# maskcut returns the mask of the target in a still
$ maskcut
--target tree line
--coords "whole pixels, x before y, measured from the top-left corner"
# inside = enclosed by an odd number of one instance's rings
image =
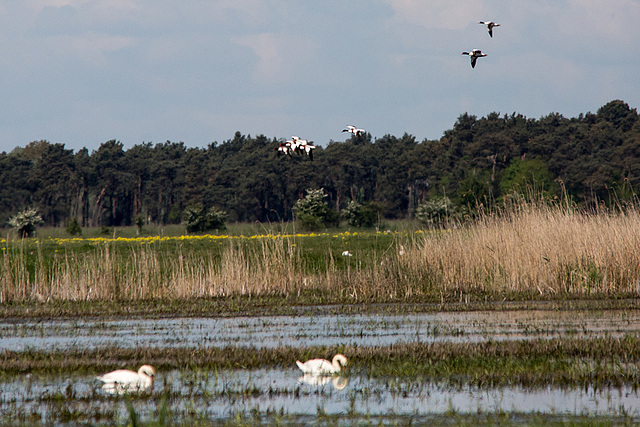
[[[422,202],[445,196],[456,206],[469,208],[498,202],[513,191],[531,184],[550,196],[568,196],[578,203],[609,203],[634,199],[640,184],[640,126],[637,111],[624,102],[616,99],[596,111],[568,119],[555,112],[535,120],[519,114],[492,113],[480,118],[465,112],[439,140],[418,141],[412,135],[372,137],[370,133],[341,142],[330,141],[325,147],[318,146],[312,162],[305,156],[277,157],[275,149],[280,141],[261,135],[253,137],[236,132],[232,139],[202,148],[187,147],[183,142],[142,143],[125,150],[121,142],[113,140],[102,143],[96,151],[67,149],[64,144],[36,141],[0,154],[0,224],[5,227],[9,218],[27,207],[36,207],[46,225],[60,226],[74,218],[83,226],[130,226],[139,217],[150,223],[164,224],[181,222],[186,208],[194,205],[221,208],[232,222],[276,222],[292,220],[294,203],[306,195],[306,190],[323,188],[330,208],[338,212],[345,209],[351,201],[376,204],[386,218],[411,217]]]

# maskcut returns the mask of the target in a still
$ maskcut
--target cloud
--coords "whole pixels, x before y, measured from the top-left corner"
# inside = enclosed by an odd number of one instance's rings
[[[579,35],[587,39],[604,39],[620,43],[636,45],[640,34],[638,23],[640,19],[640,3],[636,0],[609,0],[605,2],[596,0],[568,0],[567,21],[558,23],[560,29],[565,36]]]
[[[393,9],[395,13],[394,20],[396,24],[401,25],[408,23],[428,28],[455,30],[463,29],[470,23],[478,20],[478,17],[482,17],[484,8],[481,0],[473,0],[464,2],[445,0],[426,1],[422,0],[385,0]]]
[[[260,83],[266,83],[281,82],[303,73],[309,68],[309,62],[313,61],[317,47],[311,40],[301,36],[294,36],[282,33],[263,33],[234,39],[236,45],[250,48],[259,59],[254,74],[255,80]]]
[[[52,52],[56,52],[56,56],[67,56],[71,58],[80,59],[86,63],[93,66],[102,66],[109,62],[105,54],[117,51],[135,44],[135,38],[122,36],[116,36],[105,34],[86,33],[78,36],[53,36],[46,39],[43,45],[47,50],[51,49]]]

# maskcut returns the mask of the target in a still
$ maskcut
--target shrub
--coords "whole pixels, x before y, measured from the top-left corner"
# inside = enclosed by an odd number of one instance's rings
[[[226,224],[227,216],[226,212],[214,207],[207,209],[200,203],[186,207],[183,216],[185,221],[187,232],[202,232],[210,230],[220,230],[226,228]]]
[[[311,230],[316,230],[330,224],[337,225],[339,221],[337,213],[329,208],[328,204],[323,200],[326,196],[323,188],[319,189],[315,189],[307,190],[307,196],[297,201],[293,208],[294,213],[296,217],[300,222],[303,228]]]
[[[426,225],[435,226],[441,226],[455,217],[457,212],[455,207],[448,197],[444,196],[445,197],[436,197],[419,205],[416,209],[415,214],[416,218]]]
[[[76,217],[73,217],[68,223],[66,227],[66,229],[67,233],[73,236],[78,235],[82,235],[82,229],[79,223],[78,222]]]
[[[381,217],[382,208],[376,202],[366,202],[362,204],[352,200],[342,212],[342,214],[349,224],[356,227],[372,227],[378,222]]]
[[[137,235],[141,234],[142,230],[143,227],[145,223],[145,219],[144,215],[140,214],[138,214],[133,218],[133,222],[136,226],[136,233]]]
[[[8,222],[12,227],[16,229],[20,237],[30,237],[34,234],[36,226],[43,224],[43,220],[35,208],[30,208],[20,212],[16,215],[10,218]]]

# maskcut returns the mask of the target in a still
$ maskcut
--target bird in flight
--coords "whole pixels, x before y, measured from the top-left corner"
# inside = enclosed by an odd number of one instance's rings
[[[341,131],[344,132],[348,132],[353,134],[354,136],[359,137],[363,136],[364,135],[366,131],[363,129],[358,128],[355,126],[351,125],[347,125],[347,128]]]
[[[477,58],[487,56],[487,54],[482,53],[480,49],[474,49],[470,52],[462,52],[462,55],[469,55],[471,63],[472,68],[475,68]]]
[[[492,31],[494,27],[500,26],[501,25],[492,21],[480,21],[479,24],[482,24],[486,26],[490,37],[493,37],[493,31]]]
[[[287,140],[284,142],[280,142],[278,147],[275,149],[278,156],[285,154],[291,158],[293,153],[300,155],[305,154],[309,156],[310,160],[313,160],[313,154],[312,150],[316,148],[312,143],[304,139],[302,139],[297,136],[292,136],[291,140]]]

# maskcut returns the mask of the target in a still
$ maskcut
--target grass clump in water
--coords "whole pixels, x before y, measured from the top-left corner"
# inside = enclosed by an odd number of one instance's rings
[[[306,360],[313,357],[331,358],[337,352],[345,354],[350,362],[345,375],[354,374],[377,378],[412,377],[453,386],[468,385],[481,387],[516,386],[535,387],[550,385],[572,387],[590,386],[594,388],[630,386],[635,388],[640,382],[640,338],[635,335],[627,335],[622,338],[607,337],[588,339],[575,338],[473,343],[413,343],[374,347],[316,347],[296,348],[285,346],[273,349],[229,346],[221,348],[110,348],[90,350],[46,351],[27,350],[23,352],[0,351],[0,375],[11,375],[29,373],[94,373],[126,366],[138,366],[141,360],[155,367],[159,371],[185,368],[216,372],[223,370],[240,370],[278,367],[295,369],[295,360]]]

